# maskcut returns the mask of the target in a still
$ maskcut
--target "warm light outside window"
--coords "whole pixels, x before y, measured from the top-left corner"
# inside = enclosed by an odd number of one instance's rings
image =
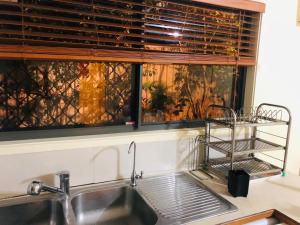
[[[131,64],[121,63],[104,63],[45,61],[0,61],[0,96],[1,100],[0,109],[0,130],[13,130],[25,128],[29,129],[54,127],[91,126],[124,124],[128,121],[131,121],[130,103],[131,95]]]
[[[233,89],[232,86],[235,73],[235,67],[231,66],[201,65],[168,65],[144,64],[142,81],[143,79],[142,106],[143,110],[142,115],[142,119],[143,123],[155,123],[159,122],[204,120],[205,118],[205,111],[208,106],[212,104],[231,106],[232,94]]]
[[[201,121],[205,120],[205,109],[212,104],[224,105],[232,108],[233,94],[243,95],[243,90],[233,86],[236,75],[236,66],[204,65],[182,65],[150,64],[110,63],[75,61],[49,61],[27,60],[1,60],[0,65],[0,127],[1,131],[7,131],[25,129],[41,129],[79,127],[104,127],[116,125],[123,126],[136,126],[139,120],[142,125],[162,124],[171,122],[175,123]],[[136,71],[135,66],[141,67],[141,74]],[[134,84],[134,80],[140,80],[141,85]],[[140,120],[135,116],[140,114]],[[141,78],[137,79],[140,74]]]

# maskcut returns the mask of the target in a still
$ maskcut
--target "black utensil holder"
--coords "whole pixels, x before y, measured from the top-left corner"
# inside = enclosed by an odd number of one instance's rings
[[[231,195],[235,197],[241,197],[239,196],[246,197],[247,197],[248,193],[249,186],[250,176],[248,173],[243,170],[229,170],[228,177],[228,190]]]

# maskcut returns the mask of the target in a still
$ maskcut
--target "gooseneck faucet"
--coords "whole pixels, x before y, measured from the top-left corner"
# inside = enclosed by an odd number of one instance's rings
[[[143,175],[143,171],[142,170],[140,175],[137,175],[135,167],[136,161],[136,143],[133,141],[132,141],[129,146],[128,154],[132,153],[131,152],[132,146],[133,148],[134,153],[133,164],[133,168],[131,176],[131,181],[130,185],[133,187],[135,187],[137,184],[137,179],[142,179]]]
[[[27,193],[30,195],[38,195],[42,192],[60,193],[63,194],[69,195],[69,181],[70,175],[68,171],[63,171],[58,173],[55,175],[59,176],[60,183],[60,187],[54,187],[47,185],[40,181],[32,181],[32,183],[30,183],[27,189]]]

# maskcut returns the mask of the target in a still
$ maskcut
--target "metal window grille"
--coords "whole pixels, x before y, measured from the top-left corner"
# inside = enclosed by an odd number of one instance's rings
[[[127,121],[131,121],[130,114],[131,84],[131,64],[121,63],[97,63],[65,61],[66,62],[52,61],[10,61],[0,61],[0,130],[5,130],[30,129],[41,128],[91,126],[107,124],[123,124]]]

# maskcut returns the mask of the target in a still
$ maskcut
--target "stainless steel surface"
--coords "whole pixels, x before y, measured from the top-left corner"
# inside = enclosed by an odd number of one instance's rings
[[[33,181],[28,185],[27,190],[27,194],[32,195],[39,195],[41,192],[43,188],[44,187],[43,182],[39,181]]]
[[[32,181],[28,186],[27,190],[27,194],[32,195],[39,195],[40,193],[45,191],[48,192],[54,193],[69,194],[69,172],[67,171],[63,171],[58,173],[55,175],[59,176],[60,182],[60,187],[54,187],[47,185],[40,181]]]
[[[235,154],[236,156],[265,151],[284,150],[284,146],[279,145],[262,139],[257,138],[255,139],[244,139],[236,140]],[[231,141],[220,141],[216,142],[211,142],[207,144],[212,148],[221,152],[227,155],[231,155]]]
[[[59,176],[60,184],[60,189],[63,193],[68,195],[69,193],[70,184],[69,186],[70,181],[70,173],[67,171],[62,171],[60,172],[59,172],[55,175]]]
[[[289,117],[285,119],[284,112],[288,112],[290,118],[289,109],[283,106],[265,103],[263,103],[256,107],[252,107],[246,108],[236,111],[228,107],[221,106],[217,105],[212,105],[208,108],[207,112],[209,112],[210,108],[218,108],[224,111],[223,117],[219,118],[213,118],[207,117],[209,121],[214,123],[221,124],[221,123],[228,126],[232,126],[235,124],[236,127],[243,126],[241,127],[250,126],[248,127],[257,126],[266,126],[283,125],[287,125],[290,121]],[[234,118],[233,114],[235,116],[235,120]]]
[[[40,201],[30,202],[16,205],[0,206],[0,224],[3,225],[65,225],[64,215],[61,204],[56,201],[52,200],[42,200]]]
[[[229,107],[217,105],[211,105],[207,107],[206,114],[206,127],[207,125],[206,135],[209,135],[206,150],[208,157],[206,161],[208,166],[210,160],[209,156],[210,148],[208,144],[210,143],[211,125],[212,119],[208,119],[210,118],[209,110],[215,108],[220,109],[218,110],[223,110],[224,114],[224,118],[218,119],[214,119],[218,122],[227,126],[232,129],[231,130],[231,146],[230,144],[231,152],[231,163],[230,165],[231,169],[234,169],[233,166],[235,154],[234,156],[236,141],[235,143],[236,135],[236,129],[237,115],[234,110]]]
[[[60,193],[63,193],[63,191],[56,187],[52,187],[47,185],[40,181],[31,181],[33,182],[29,184],[27,190],[27,194],[32,195],[38,195],[42,192]]]
[[[269,175],[276,175],[281,173],[281,168],[279,168],[273,165],[263,161],[256,158],[248,158],[244,159],[236,159],[234,163],[234,168],[237,169],[242,169],[249,173],[251,178],[251,179],[268,176]],[[228,172],[231,168],[230,163],[232,162],[229,160],[220,159],[218,160],[211,160],[208,167],[210,170],[218,175],[223,176],[221,177],[225,178],[228,176]]]
[[[76,219],[78,225],[150,225],[155,225],[158,219],[154,211],[146,203],[136,190],[130,187],[119,187],[95,192],[85,193],[81,194],[77,196],[72,200],[72,204],[74,211]]]
[[[238,117],[236,123],[236,127],[245,127],[266,126],[285,125],[287,125],[288,122],[280,120],[270,120],[269,118],[265,117],[252,117],[250,120],[247,115],[247,117],[240,117],[242,116]],[[227,126],[232,126],[234,122],[232,121],[234,120],[227,118],[228,119],[221,118],[223,119],[210,119],[210,122],[218,124],[223,124]],[[254,123],[255,119],[257,119],[256,122],[255,121]]]
[[[138,185],[135,189],[129,185],[131,181],[120,181],[72,188],[69,195],[61,195],[45,194],[33,197],[27,196],[4,200],[0,200],[0,225],[98,225],[178,225],[200,219],[218,215],[236,210],[236,207],[218,195],[208,189],[197,180],[190,175],[185,173],[172,174],[148,178],[140,180]]]
[[[182,173],[175,175],[169,175],[151,179],[146,179],[140,182],[138,188],[140,192],[150,203],[159,214],[163,217],[175,221],[180,224],[186,223],[195,220],[223,214],[236,210],[237,208],[227,201],[211,191],[195,179],[188,175]]]
[[[273,170],[276,170],[275,174],[277,174],[278,167],[273,166],[266,162],[259,161],[259,164],[255,157],[256,153],[264,154],[268,157],[274,159],[274,156],[263,153],[263,152],[270,151],[276,151],[280,150],[284,152],[284,156],[280,159],[276,158],[281,164],[282,175],[285,175],[286,166],[290,135],[291,124],[292,120],[291,113],[289,109],[283,106],[265,103],[264,103],[255,108],[250,108],[241,110],[236,112],[231,108],[217,105],[212,105],[207,108],[206,115],[206,124],[205,135],[206,135],[205,160],[206,164],[203,169],[213,169],[215,173],[217,167],[217,173],[219,173],[222,168],[221,174],[226,174],[228,171],[228,167],[231,169],[243,169],[251,171],[252,178],[270,175],[274,174]],[[277,135],[269,132],[267,133],[257,129],[259,126],[274,126],[277,125],[287,125],[287,132],[285,137],[280,137]],[[230,140],[224,140],[224,138],[219,138],[211,136],[211,129],[229,128],[230,132]],[[245,139],[238,140],[236,134],[236,127],[250,128],[251,138],[250,135]],[[220,165],[218,166],[215,159],[211,158],[211,150],[216,150],[224,154],[219,161]],[[210,117],[212,109],[216,109],[220,111],[222,115],[218,118],[212,118]],[[286,143],[281,145],[273,142],[273,138],[283,138]],[[268,134],[269,136],[263,139],[259,138],[258,132]],[[241,163],[239,156],[245,156]],[[249,162],[253,162],[253,165],[249,165]],[[272,141],[267,140],[270,136]],[[213,140],[213,138],[218,140],[219,141]],[[246,128],[241,131],[247,130]],[[213,163],[210,161],[215,160]],[[245,161],[246,156],[247,160]]]
[[[136,171],[135,167],[136,163],[136,144],[133,140],[130,144],[128,152],[129,155],[131,152],[132,147],[134,148],[133,163],[133,168],[131,176],[131,181],[130,185],[133,187],[135,187],[137,185],[137,181],[138,179],[142,179],[143,175],[143,171],[140,172],[140,175],[137,174]]]

